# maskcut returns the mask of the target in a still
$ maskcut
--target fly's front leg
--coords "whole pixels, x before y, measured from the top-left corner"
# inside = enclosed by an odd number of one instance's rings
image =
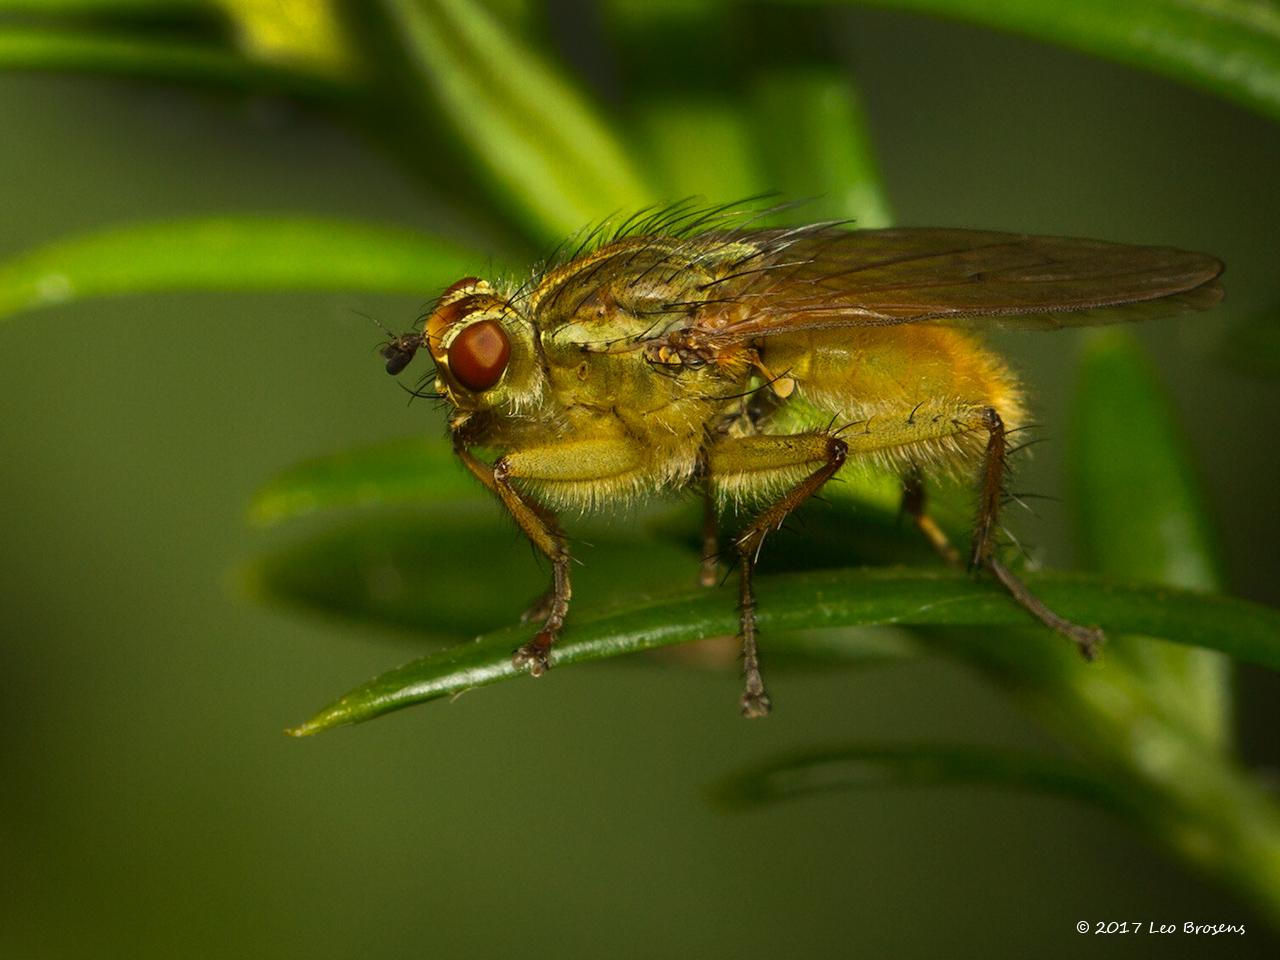
[[[528,667],[532,676],[539,676],[551,666],[550,653],[567,615],[572,592],[569,571],[570,555],[567,542],[552,512],[515,486],[513,480],[538,484],[554,496],[557,484],[570,488],[579,485],[593,488],[621,481],[640,466],[634,445],[621,439],[578,441],[514,451],[501,457],[491,469],[458,444],[455,448],[466,467],[498,497],[534,546],[552,562],[552,583],[546,595],[535,604],[528,617],[545,617],[537,636],[514,653],[513,662],[518,668]]]
[[[492,468],[477,458],[459,442],[455,442],[454,451],[465,466],[483,485],[497,496],[535,547],[552,561],[553,567],[552,585],[521,617],[522,622],[543,618],[544,623],[536,638],[516,651],[513,661],[518,668],[528,665],[532,676],[540,676],[549,666],[549,652],[567,613],[572,591],[568,572],[569,554],[566,542],[553,514],[535,502],[525,498],[510,485],[510,464],[508,458],[501,459]]]
[[[550,650],[564,623],[572,593],[568,567],[570,560],[569,550],[563,534],[555,520],[526,500],[511,484],[512,466],[509,457],[501,457],[493,467],[493,477],[496,493],[533,545],[550,560],[553,566],[552,584],[547,593],[529,612],[530,616],[546,615],[542,627],[533,639],[519,648],[513,655],[513,664],[518,668],[528,667],[532,677],[541,676],[550,666]]]
[[[471,473],[491,492],[501,500],[494,478],[494,469],[474,456],[459,442],[455,439],[454,452]],[[521,623],[545,618],[550,611],[554,600],[555,590],[552,585],[521,614]],[[544,522],[553,529],[557,529],[555,515],[535,502],[526,500],[529,507],[537,512]]]
[[[988,431],[988,440],[983,460],[979,506],[970,559],[971,568],[987,568],[1016,601],[1045,625],[1071,639],[1086,660],[1094,660],[1098,646],[1104,639],[1103,631],[1097,627],[1086,627],[1064,618],[1049,608],[1019,579],[994,556],[994,537],[1002,496],[1007,451],[1005,426],[995,408],[987,407],[979,411],[977,417],[979,424]]]
[[[742,646],[744,687],[739,707],[745,717],[760,717],[768,714],[771,706],[760,669],[752,578],[757,557],[768,532],[781,526],[787,515],[815,493],[845,462],[847,446],[842,439],[823,433],[783,436],[756,436],[721,440],[709,449],[708,464],[711,484],[729,493],[745,492],[790,481],[792,486],[750,523],[734,542],[740,562],[740,634]]]

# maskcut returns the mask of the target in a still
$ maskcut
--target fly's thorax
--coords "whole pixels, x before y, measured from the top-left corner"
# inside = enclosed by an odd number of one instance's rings
[[[519,414],[541,403],[545,383],[534,326],[507,298],[498,294],[486,281],[468,277],[452,285],[442,295],[425,323],[424,338],[436,366],[436,390],[461,412],[489,411]]]
[[[616,336],[600,327],[588,329],[569,324],[543,339],[548,368],[550,394],[561,408],[580,406],[610,411],[623,419],[638,419],[639,428],[670,432],[700,427],[719,409],[725,396],[736,394],[746,378],[746,367],[739,363],[727,363],[714,351],[700,353],[661,349],[658,341]]]

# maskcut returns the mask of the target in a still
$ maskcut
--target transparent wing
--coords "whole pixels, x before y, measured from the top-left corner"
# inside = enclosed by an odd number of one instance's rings
[[[702,287],[708,301],[696,311],[692,326],[724,342],[810,329],[926,322],[1039,329],[1139,320],[1205,309],[1224,296],[1218,280],[1224,265],[1209,255],[1162,247],[1136,246],[1090,240],[953,229],[898,229],[851,232],[819,227],[804,231],[764,231],[736,236],[756,251],[720,263],[721,274]]]

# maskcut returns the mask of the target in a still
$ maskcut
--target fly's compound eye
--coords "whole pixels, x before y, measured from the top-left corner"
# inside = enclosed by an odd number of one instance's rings
[[[439,299],[441,302],[449,300],[454,294],[480,284],[479,278],[473,277],[465,277],[453,283],[442,292]]]
[[[502,376],[507,366],[510,355],[510,341],[501,326],[495,320],[483,320],[470,325],[459,333],[448,349],[448,367],[450,372],[462,386],[474,392],[482,392],[494,386]]]

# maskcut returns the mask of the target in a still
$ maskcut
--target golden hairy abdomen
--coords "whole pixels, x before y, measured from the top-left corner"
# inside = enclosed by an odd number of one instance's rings
[[[943,398],[995,407],[1009,428],[1016,427],[1023,417],[1020,386],[1004,361],[965,330],[926,324],[914,324],[811,331],[774,337],[764,341],[763,358],[773,375],[793,378],[804,395],[818,406],[852,416],[878,407],[908,405]]]
[[[875,431],[885,437],[887,445],[877,460],[896,468],[906,464],[960,466],[981,451],[987,436],[971,431],[942,436],[949,424],[966,419],[975,408],[993,407],[1009,430],[1017,429],[1026,419],[1020,386],[1005,362],[968,331],[925,324],[808,331],[771,338],[764,342],[763,359],[773,376],[794,378],[797,398],[837,419],[835,426]],[[780,433],[795,430],[794,418],[779,417]],[[901,435],[901,445],[892,443],[893,435]],[[929,421],[937,425],[936,431],[924,428]]]

